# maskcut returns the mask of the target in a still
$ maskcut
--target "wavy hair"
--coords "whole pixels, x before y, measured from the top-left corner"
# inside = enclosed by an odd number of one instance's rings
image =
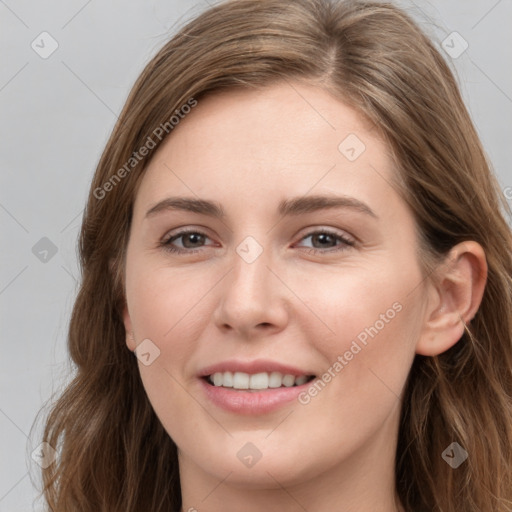
[[[299,81],[324,88],[373,123],[388,145],[396,167],[397,185],[412,210],[420,238],[418,253],[426,279],[430,277],[453,245],[473,239],[485,249],[488,267],[487,283],[481,305],[459,341],[449,350],[436,357],[415,356],[403,396],[396,463],[396,492],[407,512],[510,512],[512,508],[512,234],[506,218],[511,212],[490,167],[451,70],[432,42],[406,12],[389,3],[353,0],[229,0],[209,8],[179,30],[148,63],[134,85],[98,163],[85,210],[79,239],[80,286],[70,321],[67,347],[75,369],[70,381],[51,402],[44,429],[44,440],[58,450],[57,460],[42,472],[44,501],[53,512],[167,512],[180,509],[181,501],[177,448],[157,418],[141,382],[136,359],[126,346],[122,312],[124,304],[124,261],[134,199],[141,177],[156,148],[132,162],[135,152],[193,98],[197,102],[213,91],[240,88],[261,88],[280,81]],[[454,471],[440,455],[455,440],[469,453],[468,460]]]

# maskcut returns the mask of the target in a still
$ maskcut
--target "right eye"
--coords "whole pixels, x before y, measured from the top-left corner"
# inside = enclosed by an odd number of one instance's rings
[[[192,254],[198,252],[205,239],[210,238],[205,234],[196,230],[182,230],[164,240],[161,244],[164,249],[173,253],[185,254]],[[182,238],[181,247],[175,245],[175,241]]]

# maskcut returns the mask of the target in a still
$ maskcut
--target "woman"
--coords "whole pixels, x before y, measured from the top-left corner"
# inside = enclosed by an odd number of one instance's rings
[[[506,208],[452,74],[437,50],[409,17],[391,4],[357,1],[297,0],[234,0],[214,6],[184,27],[153,58],[135,84],[95,172],[79,242],[82,281],[70,324],[69,349],[78,372],[48,416],[44,440],[58,449],[59,459],[43,471],[45,498],[53,511],[226,511],[295,510],[503,512],[512,510],[512,255],[511,232],[502,212]]]

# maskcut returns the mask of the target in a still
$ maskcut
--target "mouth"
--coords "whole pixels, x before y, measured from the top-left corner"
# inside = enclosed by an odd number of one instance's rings
[[[263,372],[251,374],[243,372],[217,372],[206,376],[200,377],[210,385],[216,387],[230,389],[236,391],[254,392],[261,391],[302,386],[310,382],[315,379],[315,375],[302,375],[298,376],[290,374],[285,374],[276,371],[272,372]]]

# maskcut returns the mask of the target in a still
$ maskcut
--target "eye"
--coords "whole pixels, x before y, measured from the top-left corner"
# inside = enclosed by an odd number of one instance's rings
[[[306,252],[314,254],[339,251],[344,250],[355,245],[354,241],[343,235],[324,229],[321,230],[313,231],[301,239],[301,241],[311,238],[313,245],[317,244],[317,246],[310,249]]]
[[[175,253],[184,253],[191,254],[197,252],[204,243],[204,240],[210,238],[205,234],[196,230],[182,230],[163,241],[161,244],[167,251]],[[182,239],[181,247],[175,245],[175,241],[181,239]]]
[[[199,252],[205,244],[205,240],[210,238],[204,233],[198,230],[191,229],[179,231],[160,243],[162,247],[166,250],[172,253],[185,254],[193,254]],[[310,233],[302,238],[301,241],[311,238],[313,245],[318,244],[317,247],[310,248],[307,252],[312,254],[341,251],[354,246],[355,242],[343,235],[325,229],[321,229]],[[175,244],[181,239],[181,246]]]

